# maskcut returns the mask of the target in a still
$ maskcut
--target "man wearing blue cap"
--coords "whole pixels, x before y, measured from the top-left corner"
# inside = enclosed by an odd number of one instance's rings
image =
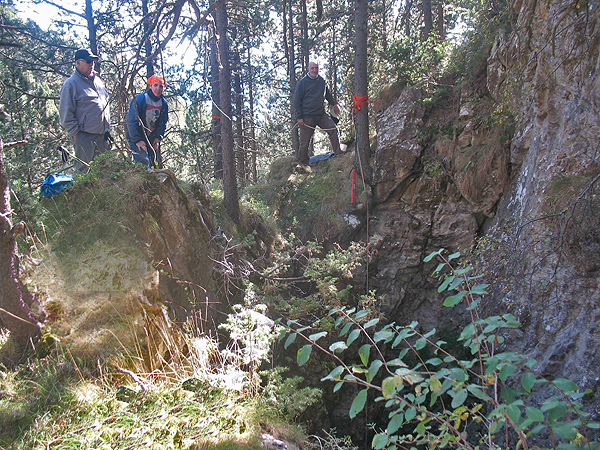
[[[87,173],[89,169],[89,164],[96,154],[102,153],[109,148],[108,135],[110,124],[110,114],[108,105],[109,97],[108,92],[103,82],[93,68],[98,60],[98,56],[92,53],[90,49],[80,49],[75,52],[76,70],[64,83],[61,89],[59,111],[61,124],[73,138],[75,153],[75,173]]]

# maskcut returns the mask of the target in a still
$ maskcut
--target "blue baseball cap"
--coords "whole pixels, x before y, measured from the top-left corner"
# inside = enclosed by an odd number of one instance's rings
[[[90,49],[86,48],[87,49],[78,49],[75,54],[75,60],[84,60],[89,63],[93,60],[98,60],[99,58],[98,56],[93,53]]]

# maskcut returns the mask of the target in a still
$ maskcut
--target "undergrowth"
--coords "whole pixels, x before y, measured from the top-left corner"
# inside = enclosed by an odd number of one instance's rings
[[[92,373],[59,342],[48,356],[31,361],[17,371],[0,370],[0,448],[14,450],[37,449],[205,449],[260,449],[263,432],[294,443],[305,438],[300,428],[290,423],[301,411],[319,396],[318,392],[297,389],[298,380],[281,381],[281,371],[261,374],[270,379],[263,393],[261,375],[252,377],[247,364],[258,366],[269,355],[250,353],[246,342],[230,348],[235,357],[226,358],[217,350],[218,344],[190,332],[184,333],[165,322],[161,338],[147,323],[147,334],[157,340],[143,352],[141,343],[132,349],[123,349],[123,355],[109,363],[99,363],[96,372]],[[252,320],[246,320],[243,326],[233,321],[229,328],[235,332],[258,328]],[[143,370],[142,359],[153,358],[156,369],[149,372]],[[290,391],[300,395],[291,403]]]
[[[270,327],[262,328],[256,324],[256,317],[237,310],[231,317],[221,343],[205,337],[193,320],[181,327],[174,325],[159,304],[145,304],[138,291],[119,282],[123,273],[138,279],[153,271],[136,265],[135,261],[145,261],[129,243],[137,239],[140,212],[147,208],[153,174],[110,155],[95,159],[90,174],[76,178],[74,185],[55,197],[43,200],[36,242],[37,275],[55,288],[53,298],[45,298],[50,320],[45,326],[37,357],[13,370],[0,366],[0,450],[51,449],[259,449],[265,433],[296,444],[306,437],[294,422],[306,407],[320,398],[320,390],[302,387],[300,378],[284,376],[282,370],[264,371],[263,363],[270,358],[270,342],[274,337]],[[73,300],[72,309],[65,308],[63,304],[69,294]],[[257,352],[257,344],[266,345],[265,351]],[[54,254],[52,259],[41,259]]]
[[[458,448],[470,450],[509,448],[599,449],[600,445],[595,439],[600,423],[592,420],[583,407],[583,398],[592,391],[581,389],[569,379],[546,379],[535,372],[536,361],[526,355],[505,349],[503,343],[510,330],[520,327],[512,313],[481,318],[479,305],[489,285],[478,282],[480,276],[470,267],[456,263],[459,253],[447,255],[440,249],[424,259],[425,264],[438,258],[439,262],[433,273],[442,280],[437,292],[451,294],[444,300],[444,306],[451,308],[464,303],[472,321],[463,328],[458,341],[469,353],[459,356],[452,348],[453,342],[446,342],[435,336],[437,331],[420,332],[417,321],[407,325],[391,323],[380,326],[381,317],[373,317],[370,309],[333,304],[328,316],[334,323],[334,328],[324,329],[306,318],[289,319],[280,338],[287,349],[294,341],[299,342],[296,358],[299,366],[305,366],[313,357],[313,351],[336,365],[322,380],[334,382],[334,394],[347,385],[353,386],[349,418],[354,418],[372,402],[384,404],[385,420],[371,425],[374,433],[371,444],[372,448]],[[533,448],[532,441],[543,446]]]
[[[129,383],[113,384],[106,379],[89,380],[60,376],[61,366],[50,368],[51,361],[29,367],[37,372],[36,376],[21,376],[7,399],[0,401],[0,416],[3,432],[0,438],[0,448],[19,450],[40,448],[115,449],[238,449],[259,449],[261,433],[267,432],[300,438],[300,433],[284,423],[274,410],[264,407],[258,398],[252,398],[243,392],[221,389],[201,380],[186,380],[176,383],[159,382],[149,385],[143,390]]]

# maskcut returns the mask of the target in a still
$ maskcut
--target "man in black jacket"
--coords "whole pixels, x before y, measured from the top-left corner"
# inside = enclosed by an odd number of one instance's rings
[[[297,158],[300,163],[305,165],[309,164],[308,148],[315,129],[318,126],[328,133],[334,154],[338,154],[342,153],[338,134],[338,130],[334,121],[325,111],[324,102],[326,99],[333,108],[335,114],[339,114],[339,108],[324,79],[318,73],[318,65],[314,62],[310,62],[308,66],[308,74],[301,79],[297,84],[294,98],[294,103],[300,134],[300,143]]]

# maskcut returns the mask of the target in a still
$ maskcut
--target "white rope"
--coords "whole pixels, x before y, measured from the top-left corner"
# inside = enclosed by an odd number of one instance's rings
[[[333,128],[318,128],[319,129],[322,131],[327,131],[338,130],[338,128],[337,126]],[[317,130],[317,128],[318,127],[313,127],[306,124],[303,124],[302,126],[313,129],[313,130]],[[292,128],[289,133],[293,132],[294,128],[300,126],[300,124],[296,123]]]

